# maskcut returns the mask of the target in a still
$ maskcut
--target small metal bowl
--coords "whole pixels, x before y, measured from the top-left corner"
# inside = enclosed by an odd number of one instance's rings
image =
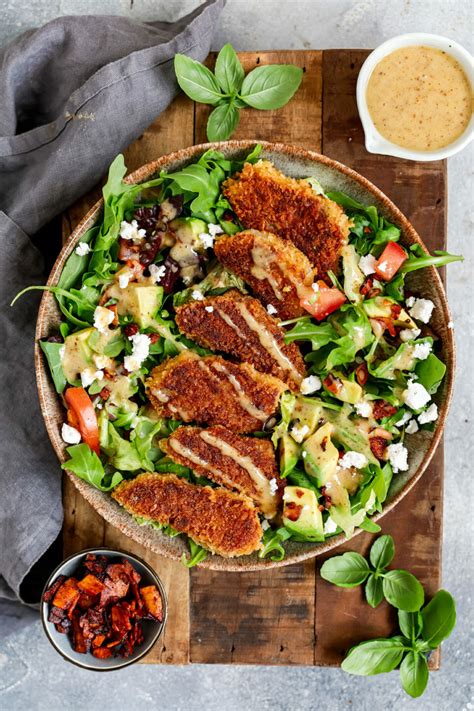
[[[64,659],[82,668],[94,671],[111,671],[131,665],[145,656],[151,649],[161,635],[166,624],[167,616],[167,599],[164,587],[159,577],[145,561],[133,555],[121,551],[108,548],[92,548],[81,551],[66,558],[52,573],[46,583],[41,598],[40,611],[43,627],[47,637],[54,648]],[[128,560],[135,569],[141,576],[141,584],[148,585],[156,585],[162,598],[163,610],[163,622],[156,622],[152,620],[143,620],[143,626],[144,642],[136,647],[132,655],[126,658],[119,657],[111,657],[107,659],[100,659],[95,657],[90,653],[82,654],[74,651],[68,635],[57,631],[54,624],[48,621],[50,603],[43,602],[43,594],[60,575],[73,576],[85,558],[90,553],[97,555],[103,555],[111,560],[118,558]]]

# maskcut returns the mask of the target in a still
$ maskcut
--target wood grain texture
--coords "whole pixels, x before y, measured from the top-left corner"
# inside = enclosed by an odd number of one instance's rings
[[[183,566],[146,551],[103,521],[65,477],[64,484],[64,554],[99,544],[125,549],[146,559],[162,578],[169,597],[170,615],[164,636],[144,661],[151,663],[207,663],[339,665],[348,647],[363,639],[390,634],[397,628],[393,609],[384,603],[375,611],[367,606],[359,589],[349,590],[336,588],[321,579],[318,572],[323,558],[267,572],[223,573],[193,569],[190,574]],[[289,105],[276,112],[243,111],[235,138],[253,138],[297,144],[321,152],[356,169],[385,191],[411,220],[430,249],[444,247],[446,231],[446,163],[419,164],[366,153],[355,101],[355,83],[360,65],[368,52],[347,50],[244,53],[239,55],[247,71],[261,63],[293,63],[306,68],[302,87]],[[392,534],[398,547],[394,565],[408,568],[421,579],[429,596],[439,587],[441,565],[443,454],[441,446],[428,471],[400,505],[382,520],[383,531]],[[124,153],[129,171],[177,148],[206,141],[205,125],[211,108],[194,104],[181,95]],[[62,232],[66,238],[86,210],[93,205],[100,193],[100,185],[65,213]],[[357,550],[366,554],[374,537],[364,533],[336,551]],[[439,656],[432,655],[431,668],[439,667]],[[216,55],[209,55],[208,64],[213,67]]]

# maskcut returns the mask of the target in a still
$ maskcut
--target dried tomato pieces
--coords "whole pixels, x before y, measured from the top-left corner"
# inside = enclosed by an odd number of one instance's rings
[[[389,417],[393,415],[397,412],[397,408],[386,401],[381,399],[373,401],[373,416],[376,420],[380,420],[386,417]]]

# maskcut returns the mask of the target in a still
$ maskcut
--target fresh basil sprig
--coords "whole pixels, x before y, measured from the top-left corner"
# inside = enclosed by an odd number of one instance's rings
[[[395,552],[393,538],[389,535],[384,535],[375,540],[370,551],[370,564],[361,554],[354,552],[350,552],[328,559],[321,568],[321,575],[325,580],[341,587],[355,587],[366,582],[365,594],[368,604],[375,608],[380,604],[384,597],[390,604],[399,609],[408,612],[414,612],[419,610],[424,600],[424,593],[422,585],[412,574],[404,570],[387,570],[387,566],[392,562]]]
[[[199,62],[185,55],[177,54],[174,61],[175,72],[179,86],[194,101],[215,106],[209,117],[207,125],[207,136],[210,141],[226,140],[232,135],[238,125],[241,108],[250,107],[261,110],[269,110],[281,108],[290,100],[299,87],[302,79],[303,70],[293,65],[273,65],[259,66],[245,76],[244,70],[232,45],[228,43],[222,48],[217,57],[214,73]]]

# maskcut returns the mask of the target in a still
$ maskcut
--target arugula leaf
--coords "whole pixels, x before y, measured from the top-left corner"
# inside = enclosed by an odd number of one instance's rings
[[[385,598],[390,604],[399,609],[409,612],[415,612],[419,610],[423,604],[424,598],[424,591],[422,586],[415,576],[405,570],[391,570],[383,574],[383,590]]]
[[[62,364],[61,353],[65,346],[63,343],[54,343],[46,341],[39,341],[39,344],[46,357],[53,381],[57,393],[61,393],[63,392],[67,382],[63,371]]]
[[[106,475],[102,464],[98,456],[91,450],[87,444],[84,443],[72,446],[66,449],[71,458],[60,466],[65,469],[74,473],[80,478],[100,490],[106,492],[111,491],[122,481],[123,477],[119,472],[115,472],[112,476]]]
[[[245,77],[239,95],[242,100],[251,107],[262,110],[278,109],[285,105],[293,96],[301,84],[303,73],[302,69],[293,65],[267,65],[257,67]]]
[[[358,553],[354,552],[348,552],[341,555],[335,556],[325,561],[320,570],[321,577],[326,580],[340,587],[355,587],[362,584],[366,580],[370,573],[370,568],[364,557]]]
[[[306,340],[310,341],[313,350],[317,350],[338,338],[338,334],[334,327],[327,321],[318,325],[308,317],[303,317],[297,320],[297,322],[293,328],[285,333],[285,342],[288,344],[295,341],[301,341]]]
[[[242,66],[232,45],[228,42],[221,49],[217,57],[215,67],[215,76],[222,90],[228,94],[236,93],[240,91],[245,74]]]
[[[193,567],[197,565],[203,561],[207,556],[207,550],[206,550],[198,544],[188,537],[188,543],[190,551],[190,556],[191,557],[187,558],[185,553],[182,554],[181,560],[182,564],[189,568]]]
[[[445,639],[450,635],[456,623],[456,605],[452,596],[446,590],[439,590],[429,603],[422,609],[421,614],[423,622],[422,636],[431,649],[435,649]]]
[[[264,533],[262,541],[263,543],[263,547],[258,554],[259,558],[264,558],[269,555],[271,561],[280,561],[284,559],[286,554],[285,548],[282,544],[291,537],[291,533],[286,528],[282,527],[275,530],[271,528],[267,529]]]
[[[395,549],[392,536],[388,535],[383,535],[376,539],[376,540],[373,544],[370,551],[370,562],[375,569],[380,571],[386,568],[392,561],[395,553]]]
[[[234,132],[239,122],[240,113],[233,99],[228,103],[223,103],[218,105],[210,114],[207,123],[207,136],[209,141],[223,141],[228,139]]]
[[[440,267],[456,261],[464,261],[464,257],[461,255],[454,255],[442,250],[435,250],[432,255],[426,253],[420,245],[411,245],[408,258],[399,269],[399,273],[404,274],[430,266]]]
[[[383,583],[381,578],[372,573],[369,577],[366,584],[365,589],[365,595],[367,603],[372,607],[375,608],[381,603],[384,598],[383,589]]]
[[[225,96],[221,91],[214,75],[209,69],[199,62],[185,55],[177,53],[174,59],[174,67],[178,84],[183,91],[192,99],[200,103],[215,105]]]
[[[396,668],[400,663],[406,648],[402,637],[396,636],[391,638],[370,640],[359,644],[351,649],[341,665],[342,669],[350,674],[366,676],[389,672]]]
[[[427,662],[425,657],[421,654],[415,651],[409,651],[404,658],[400,666],[400,678],[404,691],[414,698],[417,698],[423,694],[428,683],[429,673]]]

